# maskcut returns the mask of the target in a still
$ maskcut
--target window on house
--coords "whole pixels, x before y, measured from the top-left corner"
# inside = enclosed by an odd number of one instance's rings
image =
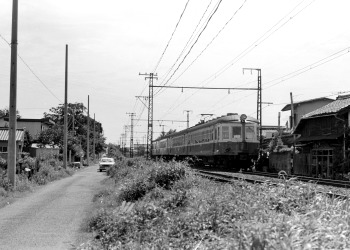
[[[7,147],[0,147],[0,152],[7,152]]]

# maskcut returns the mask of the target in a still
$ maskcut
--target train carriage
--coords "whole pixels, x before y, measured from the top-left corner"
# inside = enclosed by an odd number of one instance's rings
[[[258,130],[258,120],[252,117],[248,117],[245,115],[239,115],[236,113],[229,113],[227,115],[201,123],[187,129],[173,133],[157,140],[153,141],[152,146],[152,156],[166,158],[170,159],[175,157],[181,159],[194,156],[199,159],[204,165],[218,165],[228,167],[240,168],[244,165],[245,166],[249,165],[251,159],[257,157],[259,143],[257,134]]]

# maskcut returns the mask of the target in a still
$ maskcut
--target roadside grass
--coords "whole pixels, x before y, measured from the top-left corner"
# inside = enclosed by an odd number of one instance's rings
[[[334,199],[318,193],[316,184],[298,182],[294,180],[286,180],[276,187],[268,183],[254,185],[244,181],[244,175],[240,181],[230,184],[221,184],[197,176],[185,163],[158,161],[154,162],[138,160],[132,161],[120,161],[106,173],[111,177],[106,182],[105,189],[100,190],[94,197],[95,209],[85,221],[84,225],[86,230],[93,233],[93,239],[82,245],[77,249],[255,249],[350,249],[350,200]]]
[[[63,164],[57,160],[53,159],[48,159],[50,160],[45,160],[38,163],[36,172],[30,175],[24,173],[16,175],[16,186],[14,189],[7,177],[7,172],[4,168],[0,168],[0,208],[6,205],[12,203],[16,199],[23,197],[26,193],[32,191],[35,187],[44,185],[50,182],[67,177],[73,175],[75,170],[71,168],[64,169],[61,165]],[[26,167],[31,167],[33,170],[33,165],[26,165]],[[36,162],[31,159],[32,164]]]

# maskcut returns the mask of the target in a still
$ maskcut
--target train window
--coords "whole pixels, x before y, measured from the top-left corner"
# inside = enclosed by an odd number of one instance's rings
[[[222,139],[224,140],[225,139],[229,139],[229,127],[227,126],[223,126],[222,129]]]
[[[242,130],[242,128],[240,127],[235,127],[237,126],[233,127],[232,128],[232,138],[239,139],[241,138]]]
[[[253,139],[255,134],[254,131],[254,127],[252,126],[246,126],[246,139]]]

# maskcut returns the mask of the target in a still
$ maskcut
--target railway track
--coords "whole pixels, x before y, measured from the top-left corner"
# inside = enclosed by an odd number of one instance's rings
[[[212,179],[212,180],[220,182],[235,182],[241,180],[251,183],[256,184],[260,184],[264,183],[269,182],[270,185],[276,185],[281,183],[280,178],[289,179],[293,178],[293,176],[283,176],[276,174],[261,172],[256,174],[251,172],[243,172],[238,175],[232,175],[232,173],[221,172],[221,173],[204,170],[197,170],[197,173],[206,178]],[[340,187],[344,188],[344,186],[340,186],[342,182],[331,182],[335,180],[326,180],[328,181],[323,180],[322,184],[317,182],[319,179],[309,177],[301,178],[296,179],[305,182],[311,182],[315,184],[331,186]],[[324,191],[318,191],[318,193],[322,193],[333,198],[337,198],[348,199],[350,198],[349,196],[329,191],[328,192]],[[275,181],[268,179],[263,180],[261,179],[256,179],[252,176],[256,175],[276,179]],[[347,186],[345,185],[348,189],[350,183],[347,183]],[[251,175],[251,178],[247,177]],[[332,183],[336,183],[333,186]]]
[[[247,175],[255,175],[268,177],[273,178],[283,178],[287,179],[296,178],[301,181],[306,182],[312,182],[321,185],[331,186],[345,188],[350,188],[350,181],[334,180],[330,179],[316,178],[304,176],[288,175],[283,171],[285,173],[279,174],[281,173],[270,173],[257,171],[255,172],[242,172],[242,174]]]

